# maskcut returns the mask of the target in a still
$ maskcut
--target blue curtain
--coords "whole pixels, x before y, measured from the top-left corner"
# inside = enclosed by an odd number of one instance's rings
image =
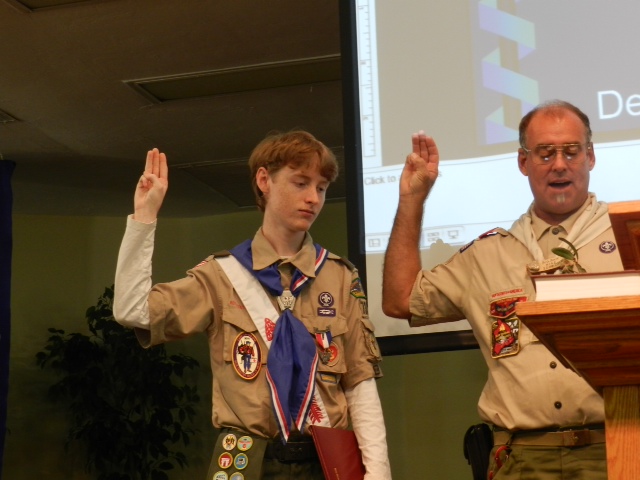
[[[9,370],[10,336],[10,297],[12,250],[12,209],[13,199],[11,185],[11,178],[15,165],[12,161],[0,160],[0,477],[2,474],[2,470],[6,428]]]

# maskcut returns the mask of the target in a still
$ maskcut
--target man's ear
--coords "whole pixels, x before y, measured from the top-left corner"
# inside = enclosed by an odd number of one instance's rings
[[[587,150],[587,159],[589,166],[589,171],[591,171],[594,167],[596,162],[596,158],[594,149],[592,143],[589,144],[591,148]]]
[[[528,176],[528,174],[526,166],[527,155],[525,151],[521,148],[519,148],[518,151],[518,165],[519,169],[524,176]]]
[[[269,190],[269,174],[265,167],[260,167],[256,173],[256,184],[259,190],[262,192],[263,196],[267,194]]]

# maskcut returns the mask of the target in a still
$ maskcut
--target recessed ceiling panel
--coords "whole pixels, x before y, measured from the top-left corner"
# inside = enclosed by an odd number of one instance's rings
[[[327,56],[307,58],[281,62],[249,65],[247,66],[156,78],[133,80],[124,82],[155,103],[191,98],[295,86],[337,81],[341,79],[340,55],[329,55]]]
[[[5,123],[14,122],[18,120],[7,113],[1,110],[0,111],[0,123]]]
[[[96,3],[100,1],[106,1],[104,0],[5,0],[5,2],[20,10],[33,11],[58,7],[66,6],[83,3]]]

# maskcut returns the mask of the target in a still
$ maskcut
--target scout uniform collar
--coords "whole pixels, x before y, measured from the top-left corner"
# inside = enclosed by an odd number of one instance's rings
[[[252,270],[261,270],[280,261],[281,257],[275,251],[260,229],[256,234],[251,244],[252,255],[253,259]],[[314,278],[316,274],[315,262],[316,258],[316,249],[309,233],[306,232],[301,249],[293,256],[286,260],[291,263],[307,277]]]
[[[535,237],[538,241],[545,232],[556,225],[551,225],[539,218],[533,209],[531,215],[531,222]],[[568,234],[576,222],[577,218],[583,213],[590,204],[590,202],[586,201],[579,210],[556,226],[563,228]]]

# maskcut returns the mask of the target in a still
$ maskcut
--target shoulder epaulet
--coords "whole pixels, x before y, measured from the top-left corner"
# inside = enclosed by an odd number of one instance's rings
[[[490,230],[480,235],[475,239],[460,248],[459,252],[461,253],[463,252],[473,245],[476,241],[481,240],[497,235],[503,236],[504,237],[510,234],[502,228],[498,227]]]
[[[330,259],[338,261],[342,263],[348,267],[352,271],[356,269],[355,265],[352,263],[346,258],[329,252],[327,258]]]
[[[478,237],[478,241],[479,240],[493,236],[498,234],[502,236],[508,236],[508,232],[502,228],[498,227],[496,227],[482,234]]]
[[[230,255],[230,251],[225,250],[223,251],[222,251],[211,254],[199,263],[193,267],[194,269],[200,267],[204,265],[216,257],[222,257]]]

